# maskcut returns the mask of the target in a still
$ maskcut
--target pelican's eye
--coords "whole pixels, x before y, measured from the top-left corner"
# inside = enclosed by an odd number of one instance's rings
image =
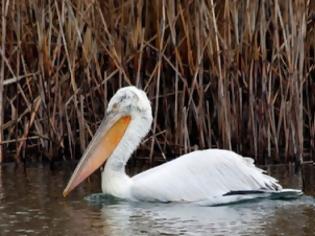
[[[112,110],[113,112],[117,112],[118,111],[118,107],[119,107],[117,103],[114,103],[112,106]]]

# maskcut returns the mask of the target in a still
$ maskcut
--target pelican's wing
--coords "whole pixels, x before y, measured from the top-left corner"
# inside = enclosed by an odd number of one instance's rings
[[[135,200],[157,201],[187,201],[191,202],[202,201],[223,196],[240,195],[247,193],[272,192],[282,190],[276,179],[264,174],[264,171],[256,167],[251,158],[245,158],[231,151],[215,149],[208,149],[210,150],[197,151],[184,155],[174,160],[148,170],[132,177],[131,195]]]

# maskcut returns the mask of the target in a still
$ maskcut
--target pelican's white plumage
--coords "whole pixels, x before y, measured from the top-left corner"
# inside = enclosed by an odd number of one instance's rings
[[[77,185],[72,183],[80,174],[80,172],[89,157],[93,155],[93,148],[103,144],[99,140],[102,135],[106,136],[106,131],[108,134],[108,127],[122,117],[131,116],[131,121],[126,125],[122,125],[127,127],[119,142],[111,154],[105,157],[104,160],[108,158],[102,173],[102,192],[121,198],[136,201],[189,202],[209,202],[215,204],[226,203],[255,197],[259,197],[271,194],[284,193],[290,196],[300,195],[302,192],[298,190],[284,189],[279,185],[277,180],[272,177],[265,174],[264,171],[255,166],[253,159],[241,156],[232,151],[216,149],[211,149],[193,152],[131,177],[125,173],[125,166],[128,160],[139,144],[144,136],[149,132],[152,121],[152,116],[151,105],[145,93],[137,88],[130,86],[118,90],[109,103],[106,113],[107,118],[103,122],[77,167],[64,193],[65,195]]]
[[[154,168],[150,169],[131,178],[131,193],[133,198],[142,200],[177,201],[185,201],[194,202],[203,201],[210,198],[224,195],[236,191],[280,191],[282,187],[278,184],[276,179],[264,174],[262,170],[254,166],[250,160],[253,159],[245,159],[239,155],[231,151],[216,149],[208,149],[210,150],[197,151],[184,155],[174,160]]]

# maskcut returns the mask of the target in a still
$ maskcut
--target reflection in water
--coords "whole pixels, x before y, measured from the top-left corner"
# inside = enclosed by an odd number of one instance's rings
[[[182,234],[186,234],[190,232],[199,233],[208,233],[227,234],[233,232],[236,234],[240,234],[244,232],[251,232],[250,228],[260,231],[262,230],[257,228],[258,225],[253,225],[253,221],[257,220],[257,215],[252,215],[247,211],[234,206],[212,207],[202,207],[190,205],[170,204],[130,204],[126,203],[115,207],[104,205],[102,209],[102,216],[105,223],[106,221],[106,227],[104,227],[104,235],[108,234],[108,232],[115,232],[116,235],[135,235],[152,233],[153,234],[173,234],[177,235]]]
[[[204,207],[187,204],[138,203],[123,201],[97,194],[89,197],[89,201],[84,200],[84,196],[94,192],[100,192],[99,177],[93,176],[93,182],[87,182],[76,190],[69,198],[65,199],[60,195],[72,171],[59,166],[59,170],[52,172],[46,167],[27,168],[26,171],[7,165],[0,169],[0,235],[133,235],[234,235],[315,235],[314,227],[315,223],[315,202],[313,197],[308,196],[292,201],[273,201],[267,200],[217,207]],[[315,196],[315,167],[310,165],[303,168],[304,179],[301,173],[295,174],[293,167],[281,166],[267,168],[271,174],[279,179],[285,187],[300,188],[304,185],[305,193]]]
[[[312,232],[315,221],[315,201],[311,198],[303,197],[302,199],[291,201],[271,201],[265,200],[260,202],[239,204],[216,207],[205,207],[195,206],[191,204],[171,204],[149,203],[138,203],[122,202],[118,204],[111,205],[107,203],[101,207],[102,216],[104,225],[103,230],[103,235],[146,235],[149,233],[155,235],[170,235],[190,234],[229,235],[253,235],[254,233],[263,235],[273,233],[277,235],[285,232],[285,235],[301,235],[304,229],[308,228],[308,232]],[[305,216],[304,212],[311,212],[312,218]],[[292,217],[288,218],[289,213]],[[295,218],[299,218],[298,222]]]

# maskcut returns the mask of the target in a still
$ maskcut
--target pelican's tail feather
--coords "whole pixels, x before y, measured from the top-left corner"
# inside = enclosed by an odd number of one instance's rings
[[[263,199],[282,200],[292,200],[298,198],[304,194],[301,190],[291,189],[281,189],[283,190],[275,191],[232,191],[222,196],[216,196],[210,197],[204,200],[197,202],[198,205],[207,206],[215,206],[232,204],[251,201],[255,201]]]
[[[295,189],[283,189],[279,191],[272,192],[270,198],[273,199],[281,199],[286,200],[295,199],[303,195],[303,191]]]

